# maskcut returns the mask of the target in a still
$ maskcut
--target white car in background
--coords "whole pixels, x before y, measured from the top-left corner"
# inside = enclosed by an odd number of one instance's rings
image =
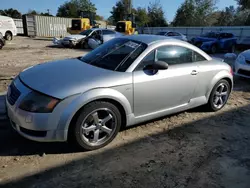
[[[239,54],[235,62],[234,69],[234,73],[235,75],[247,78],[250,78],[250,50],[247,50]]]
[[[160,31],[162,32],[158,32],[156,35],[166,36],[169,37],[177,39],[184,41],[187,41],[187,37],[184,35],[178,32],[166,31]]]

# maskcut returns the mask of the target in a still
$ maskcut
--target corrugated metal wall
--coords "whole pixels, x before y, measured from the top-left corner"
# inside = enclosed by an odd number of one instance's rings
[[[188,40],[190,40],[194,37],[200,36],[200,35],[210,31],[219,31],[232,33],[237,37],[239,45],[240,44],[250,44],[250,27],[248,26],[240,26],[238,27],[156,27],[140,28],[139,31],[140,33],[149,34],[155,34],[161,31],[174,31],[179,32],[187,36]]]
[[[34,16],[35,20],[36,30],[36,36],[43,37],[57,37],[64,36],[68,35],[67,30],[68,27],[71,27],[71,23],[72,19],[68,18],[53,17],[41,16]]]
[[[24,33],[23,23],[22,19],[13,19],[17,28],[17,34],[19,35],[23,35]]]
[[[36,27],[35,20],[35,16],[23,15],[22,19],[23,17],[23,19],[24,35],[32,37],[36,36]]]

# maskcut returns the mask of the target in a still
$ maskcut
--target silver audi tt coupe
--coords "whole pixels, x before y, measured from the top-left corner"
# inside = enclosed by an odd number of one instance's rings
[[[44,142],[57,142],[72,141],[88,151],[103,147],[113,140],[121,128],[156,118],[204,105],[210,110],[215,111],[222,109],[226,103],[233,87],[233,79],[231,67],[223,62],[213,59],[204,52],[189,43],[163,36],[145,35],[135,35],[113,39],[82,57],[45,63],[26,69],[17,76],[9,87],[6,99],[8,115],[12,126],[20,135],[32,140]]]

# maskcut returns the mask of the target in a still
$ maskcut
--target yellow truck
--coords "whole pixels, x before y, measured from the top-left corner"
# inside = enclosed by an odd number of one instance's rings
[[[135,27],[134,29],[132,21],[119,21],[118,23],[117,21],[116,29],[114,29],[118,32],[122,33],[126,35],[130,35],[134,34],[135,30]]]
[[[67,32],[71,34],[77,34],[81,33],[81,32],[89,29],[93,27],[92,26],[90,22],[90,19],[88,18],[79,18],[75,19],[72,19],[72,24],[71,28],[67,28]]]

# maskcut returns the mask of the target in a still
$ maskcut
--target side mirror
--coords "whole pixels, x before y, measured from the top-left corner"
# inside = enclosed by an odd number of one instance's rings
[[[162,61],[156,61],[154,64],[148,65],[143,69],[146,70],[164,70],[168,69],[168,64],[166,62]]]

